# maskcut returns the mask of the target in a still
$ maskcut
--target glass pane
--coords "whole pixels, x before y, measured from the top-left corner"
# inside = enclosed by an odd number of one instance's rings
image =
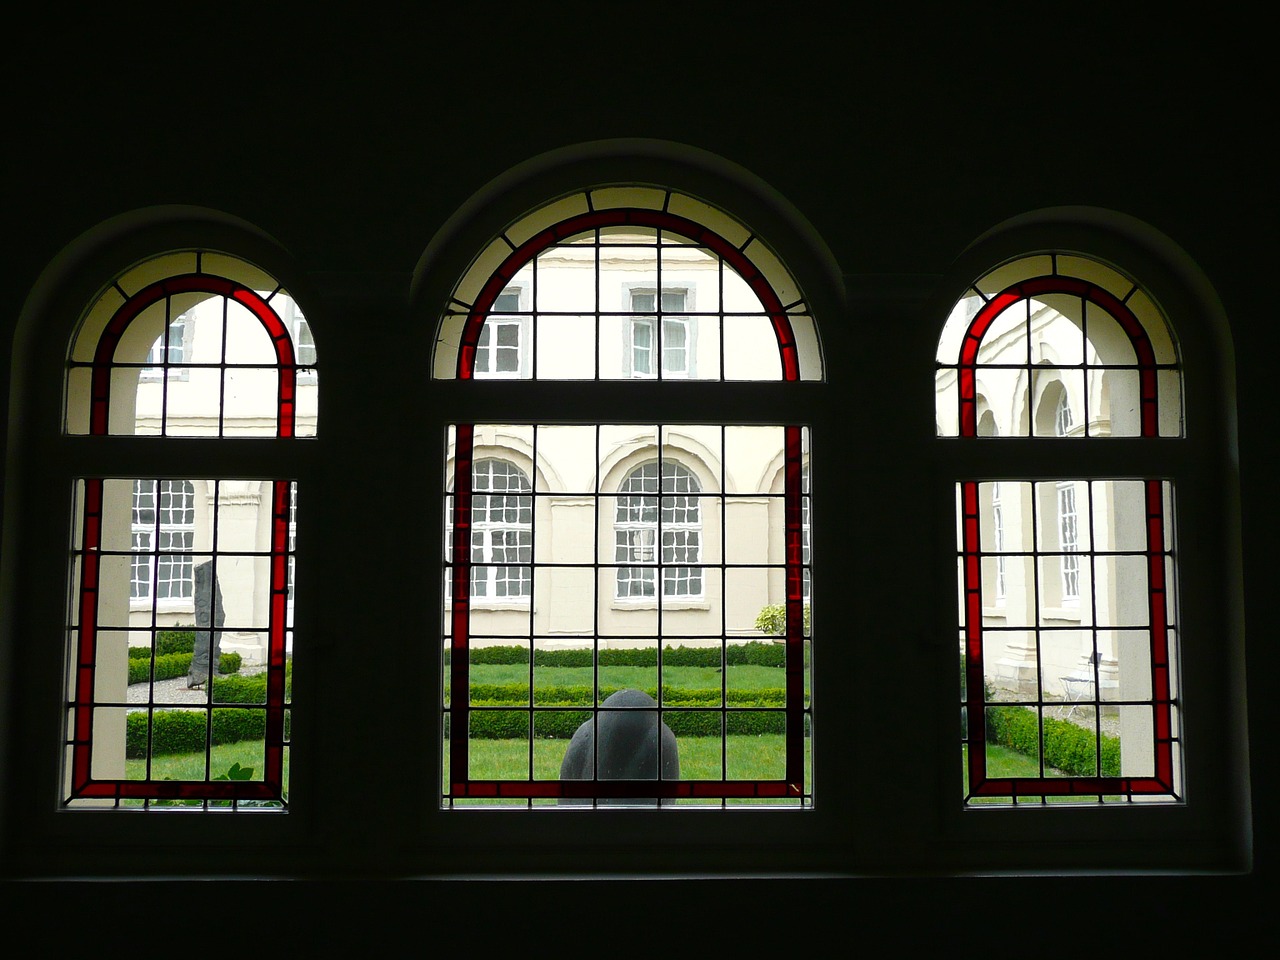
[[[1113,269],[1079,257],[1036,256],[1021,259],[995,269],[958,300],[940,333],[935,389],[939,436],[1037,436],[1044,437],[1171,436],[1181,434],[1180,379],[1168,326],[1149,298]],[[1063,383],[1074,422],[1067,432],[1055,426],[1054,408],[1044,408],[1050,380]],[[977,429],[982,408],[992,412],[990,429]],[[1027,381],[1033,381],[1034,410],[1028,409]]]
[[[316,349],[311,329],[295,303],[258,270],[229,257],[190,254],[145,262],[116,281],[121,289],[134,289],[131,299],[104,301],[86,322],[73,352],[76,357],[68,373],[68,430],[75,433],[197,437],[240,436],[315,436],[316,427]],[[107,350],[111,363],[93,369],[87,361],[101,349]],[[190,267],[191,274],[168,274],[163,265]],[[232,279],[238,275],[258,286],[252,287]]]
[[[460,665],[451,664],[445,703],[450,729],[473,731],[465,741],[471,786],[450,787],[445,803],[486,804],[480,784],[498,781],[511,803],[528,791],[530,803],[588,799],[579,787],[564,796],[527,787],[577,756],[571,744],[561,756],[549,739],[589,737],[582,725],[597,732],[618,728],[614,696],[645,696],[655,738],[659,713],[672,731],[674,756],[684,749],[683,737],[715,738],[718,750],[704,742],[688,746],[696,754],[752,753],[755,725],[771,738],[767,765],[745,760],[740,770],[775,769],[788,748],[786,725],[800,730],[807,705],[807,651],[799,632],[788,643],[786,588],[789,556],[803,560],[803,531],[786,532],[787,503],[803,503],[805,432],[797,427],[690,425],[477,425],[470,429],[470,450],[450,449],[454,459],[473,462],[465,564],[471,588],[468,603],[448,609],[447,630],[464,631],[472,654],[464,670],[475,710],[461,727],[456,699]],[[726,739],[726,711],[750,707],[762,714],[736,739]],[[806,697],[786,700],[788,670],[803,672]],[[462,499],[455,488],[444,503],[448,524],[457,526]],[[697,802],[723,800],[729,787],[702,785]],[[515,731],[517,707],[528,708],[531,677],[533,719]],[[537,457],[536,490],[527,473],[529,468],[519,449]],[[450,742],[451,767],[459,763],[464,742]],[[737,478],[730,492],[718,493],[727,472]],[[455,428],[448,433],[452,449],[466,433]],[[454,548],[447,536],[442,549],[447,560]],[[714,768],[723,779],[724,761],[716,759]]]
[[[70,621],[74,670],[70,670],[67,703],[72,727],[84,734],[68,740],[64,803],[70,806],[100,805],[104,801],[126,806],[272,806],[282,809],[287,790],[289,738],[285,712],[244,708],[243,704],[289,704],[292,669],[284,606],[273,598],[292,595],[293,552],[296,542],[296,490],[290,482],[135,478],[79,481],[76,488],[78,534],[72,568],[75,613]],[[86,510],[86,503],[101,502],[101,525]],[[229,794],[213,781],[238,781]],[[83,562],[89,554],[98,557],[96,565]]]
[[[821,356],[815,326],[796,285],[770,250],[756,237],[734,245],[662,211],[659,206],[643,212],[621,209],[576,216],[553,227],[558,241],[547,246],[534,240],[527,252],[516,247],[533,236],[519,224],[506,231],[511,247],[490,246],[457,285],[452,305],[442,318],[435,375],[456,376],[457,363],[476,361],[471,372],[478,376],[492,375],[492,344],[482,341],[479,327],[468,327],[470,313],[466,310],[491,283],[496,271],[531,294],[521,308],[531,311],[536,341],[524,359],[526,374],[547,379],[620,379],[660,377],[703,379],[821,379]],[[669,224],[659,229],[639,222],[649,215]],[[737,329],[725,316],[760,321]],[[495,304],[494,310],[513,310],[515,297]],[[760,348],[775,356],[771,364],[754,355]],[[721,214],[716,221],[727,229],[736,226]],[[738,331],[751,339],[745,343],[732,339]],[[788,345],[785,365],[781,357],[783,342]],[[754,278],[750,285],[742,279],[742,271]],[[544,221],[540,211],[529,222]],[[472,338],[472,351],[463,343]]]
[[[980,655],[982,688],[965,687],[964,717],[972,718],[985,709],[985,752],[974,749],[982,740],[970,726],[966,760],[969,784],[983,784],[970,803],[1004,802],[1000,780],[1015,779],[1022,798],[1064,802],[1128,801],[1128,789],[1151,799],[1179,799],[1180,775],[1173,767],[1181,749],[1176,740],[1153,740],[1154,725],[1172,725],[1177,703],[1177,677],[1160,665],[1177,659],[1170,592],[1152,581],[1153,568],[1162,582],[1175,576],[1167,534],[1172,503],[1169,484],[1150,480],[1058,480],[1036,482],[1008,481],[961,484],[958,497],[960,581],[959,623],[969,668]],[[1084,794],[1069,781],[1093,777],[1111,778],[1099,793]],[[1119,777],[1147,778],[1143,783],[1124,783]]]

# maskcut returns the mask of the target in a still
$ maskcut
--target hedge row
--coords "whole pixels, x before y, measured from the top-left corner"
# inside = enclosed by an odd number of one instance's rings
[[[156,655],[155,662],[154,680],[159,681],[185,676],[190,672],[190,665],[194,654],[190,652],[176,652]],[[151,677],[150,649],[145,647],[130,647],[129,652],[128,681],[131,684],[148,681]],[[242,655],[232,652],[220,653],[218,671],[224,674],[235,674],[240,670],[242,663]]]
[[[534,704],[541,706],[590,706],[597,700],[594,691],[590,685],[554,685],[534,687]],[[471,704],[500,705],[527,705],[530,701],[528,684],[512,683],[508,684],[473,684],[470,689]],[[662,691],[662,702],[666,705],[719,707],[721,700],[720,688],[688,689],[663,686]],[[727,702],[733,706],[781,707],[786,703],[786,692],[784,687],[743,690],[729,689],[726,693]],[[602,701],[623,687],[615,686],[600,686],[598,697]],[[650,688],[644,692],[657,700],[656,688]]]
[[[727,690],[726,703],[734,709],[725,713],[725,733],[746,735],[785,733],[785,716],[778,708],[785,707],[786,695],[783,687],[753,690]],[[665,711],[662,718],[677,736],[721,736],[721,689],[682,689],[663,686],[662,701],[665,705],[710,708],[696,711]],[[477,739],[528,738],[528,710],[494,710],[480,709],[470,712],[470,736]],[[591,714],[583,711],[539,710],[534,713],[534,737],[568,739]],[[515,704],[528,704],[528,686],[520,684],[478,684],[471,687],[471,705],[477,707],[503,707]],[[535,687],[534,702],[538,707],[588,706],[597,701],[592,687],[583,685]],[[597,696],[603,701],[620,687],[601,687]],[[656,699],[656,688],[644,691]]]
[[[1120,777],[1120,738],[1102,734],[1100,748],[1093,732],[1067,720],[1045,717],[1043,721],[1043,763],[1073,776],[1094,777]],[[1040,733],[1036,711],[1021,707],[989,707],[986,712],[986,740],[1032,757],[1039,756]],[[1100,759],[1101,771],[1095,767]]]
[[[665,711],[662,719],[677,737],[719,737],[722,732],[722,716],[725,734],[736,735],[784,734],[786,729],[785,713],[778,711],[733,711],[722,713],[717,709],[701,711]],[[525,710],[474,710],[469,713],[471,739],[527,739],[529,735],[529,713]],[[543,711],[534,712],[534,737],[545,739],[569,739],[590,714],[584,711]],[[448,722],[443,735],[449,737]]]
[[[592,667],[597,661],[602,666],[623,666],[656,667],[658,663],[658,651],[655,645],[646,647],[593,649],[589,647],[553,650],[538,649],[533,652],[533,665],[549,667]],[[752,665],[785,668],[786,646],[778,642],[750,641],[742,644],[727,644],[724,648],[724,665]],[[663,649],[662,663],[667,666],[722,667],[720,646],[688,647],[682,645],[677,647],[668,646]],[[504,645],[473,648],[470,652],[470,664],[529,664],[530,652],[528,645]],[[445,651],[445,662],[449,661],[449,651]]]
[[[201,709],[163,709],[151,715],[151,754],[156,755],[204,751],[206,740],[206,711]],[[265,711],[230,707],[216,707],[210,711],[214,746],[244,741],[265,738]],[[267,676],[266,672],[248,676],[213,677],[213,700],[218,703],[266,704]],[[126,721],[126,755],[131,758],[141,758],[147,755],[148,716],[146,711],[138,710],[128,714]],[[286,702],[291,696],[292,661],[286,661]],[[290,713],[285,711],[286,739],[289,735]]]
[[[157,711],[151,718],[151,752],[153,756],[183,753],[196,753],[205,751],[207,722],[210,715],[198,708]],[[264,710],[232,708],[216,708],[211,711],[213,746],[249,740],[261,740],[265,738],[266,714]],[[148,717],[146,710],[129,713],[126,719],[126,757],[134,759],[147,757]],[[290,715],[285,711],[285,738],[289,737]]]

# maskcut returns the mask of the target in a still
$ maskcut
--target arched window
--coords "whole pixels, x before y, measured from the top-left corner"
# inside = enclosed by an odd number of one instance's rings
[[[475,599],[507,600],[528,598],[531,593],[532,530],[533,524],[531,486],[525,474],[511,462],[497,459],[480,459],[474,463],[472,513],[472,575],[471,596]]]
[[[617,599],[652,598],[657,595],[657,570],[662,569],[662,597],[699,597],[703,595],[701,534],[700,488],[692,471],[677,462],[653,460],[630,472],[619,489],[615,522],[615,559],[620,565],[617,569]]]
[[[433,369],[438,380],[457,380],[459,404],[495,410],[490,401],[504,396],[512,406],[500,422],[460,420],[448,426],[446,641],[444,806],[506,804],[808,804],[807,531],[807,426],[781,417],[773,424],[743,424],[715,412],[714,391],[731,381],[791,383],[822,378],[815,326],[795,282],[759,238],[716,208],[669,190],[627,187],[589,190],[538,209],[511,225],[480,254],[455,288],[441,323]],[[651,766],[615,767],[606,757],[618,723],[640,727]],[[681,403],[668,381],[701,390],[707,419],[646,423],[644,410],[675,412]],[[539,466],[523,486],[486,454],[497,444]],[[527,682],[500,688],[488,682],[498,662],[527,664]],[[781,643],[757,626],[762,610],[784,609]],[[554,381],[575,381],[571,415],[537,418],[567,395]],[[524,755],[515,768],[498,766],[489,739]],[[751,758],[739,740],[752,731],[770,738]],[[777,684],[763,694],[747,675],[758,668]],[[502,596],[529,600],[524,607],[491,603]],[[490,394],[495,378],[522,381]],[[782,489],[769,486],[781,462]]]
[[[1146,292],[1130,278],[1087,257],[1059,254],[1013,260],[977,280],[953,311],[939,343],[937,389],[939,432],[965,442],[983,435],[976,382],[980,375],[992,406],[1037,410],[1035,416],[1014,417],[1020,428],[983,449],[994,473],[959,481],[959,519],[960,621],[966,680],[963,688],[967,803],[1117,802],[1182,799],[1182,742],[1178,722],[1177,630],[1170,448],[1154,441],[1182,434],[1180,370],[1169,326]],[[1079,473],[1079,455],[1059,442],[1069,437],[1133,437],[1125,474]],[[1028,767],[1017,773],[996,773],[987,758],[992,748],[1033,745]],[[1079,397],[1083,414],[1078,421],[1070,398]],[[996,578],[982,574],[995,561]]]
[[[159,809],[186,807],[286,807],[288,795],[289,712],[295,573],[297,483],[286,476],[191,476],[192,463],[215,464],[197,445],[253,437],[265,444],[314,435],[316,426],[315,347],[302,312],[278,282],[244,260],[191,250],[147,260],[115,277],[86,311],[73,342],[67,369],[65,427],[78,468],[71,571],[70,650],[63,806]]]

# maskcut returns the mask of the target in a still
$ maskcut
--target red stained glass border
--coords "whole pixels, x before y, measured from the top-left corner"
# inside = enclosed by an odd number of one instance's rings
[[[803,426],[785,425],[784,430],[784,512],[786,692],[785,780],[517,780],[473,779],[456,773],[469,770],[469,696],[453,697],[448,711],[450,719],[449,754],[450,784],[444,795],[447,800],[486,798],[535,799],[635,797],[653,799],[706,798],[733,799],[749,798],[802,800],[805,796],[804,745],[806,723],[804,680],[805,667],[803,533]],[[450,685],[453,691],[469,691],[472,465],[474,458],[474,424],[457,424],[455,442],[454,507],[451,627]]]
[[[283,801],[284,731],[285,725],[287,567],[291,481],[272,481],[272,510],[269,563],[270,573],[270,609],[268,629],[266,723],[262,781],[156,780],[92,779],[94,688],[97,651],[97,623],[104,478],[84,479],[83,545],[79,594],[79,623],[74,633],[75,657],[74,684],[69,706],[72,711],[69,743],[72,749],[72,774],[66,801],[82,799],[127,799],[264,800]]]
[[[266,301],[254,291],[235,281],[213,275],[196,273],[169,277],[149,285],[127,300],[109,320],[97,344],[92,365],[89,435],[104,436],[108,434],[111,392],[111,372],[115,365],[115,352],[126,329],[139,314],[161,299],[183,293],[206,293],[231,299],[245,306],[262,324],[275,350],[277,372],[277,437],[293,438],[296,424],[297,386],[297,368],[291,335],[286,324]]]
[[[70,742],[72,757],[68,801],[82,799],[283,800],[286,646],[290,481],[272,481],[266,724],[263,779],[259,781],[174,781],[96,780],[91,777],[100,561],[104,479],[84,479],[84,506],[78,624],[75,634],[75,672],[71,701]],[[97,437],[109,434],[110,388],[115,352],[126,329],[138,315],[157,301],[181,293],[206,293],[231,299],[245,306],[262,324],[275,350],[277,369],[277,437],[293,438],[296,424],[297,368],[289,328],[262,296],[234,280],[209,274],[192,273],[169,277],[148,285],[125,302],[109,320],[97,344],[92,365],[89,434]]]
[[[740,275],[759,299],[772,324],[778,345],[784,381],[800,380],[799,352],[793,329],[783,304],[762,272],[741,250],[719,235],[694,221],[663,211],[638,208],[620,208],[587,213],[561,221],[527,240],[506,257],[482,288],[470,311],[461,336],[456,378],[469,380],[473,378],[477,349],[483,325],[497,298],[521,269],[546,249],[563,240],[586,231],[618,226],[639,226],[666,231],[686,238],[712,251]]]
[[[1154,723],[1155,777],[1086,777],[988,778],[984,749],[968,749],[969,797],[1023,797],[1123,795],[1128,796],[1172,795],[1174,791],[1173,728],[1164,530],[1163,481],[1149,478],[1145,482],[1149,621]],[[1127,334],[1137,356],[1141,406],[1140,438],[1158,437],[1158,400],[1154,349],[1140,321],[1119,298],[1097,286],[1076,278],[1048,274],[1017,283],[994,295],[975,315],[963,337],[958,368],[961,438],[977,437],[977,356],[983,337],[996,317],[1013,304],[1039,295],[1070,294],[1099,305],[1114,317]],[[961,524],[966,664],[964,701],[971,729],[981,729],[985,706],[978,489],[977,481],[961,482]]]
[[[977,436],[977,371],[980,366],[977,357],[983,338],[996,318],[1015,303],[1036,297],[1063,294],[1077,296],[1102,308],[1115,318],[1129,338],[1137,358],[1140,404],[1140,437],[1158,437],[1158,403],[1157,366],[1154,349],[1142,324],[1124,302],[1108,291],[1089,282],[1068,276],[1044,275],[1013,284],[988,300],[973,318],[962,339],[957,370],[959,390],[960,437]]]

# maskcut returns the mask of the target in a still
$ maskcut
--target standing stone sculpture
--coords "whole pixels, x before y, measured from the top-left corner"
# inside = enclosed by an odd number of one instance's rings
[[[194,568],[194,595],[196,628],[193,655],[187,681],[187,688],[202,688],[216,669],[220,653],[221,628],[224,622],[224,614],[220,589],[214,574],[213,563],[210,559]]]
[[[665,722],[659,723],[656,701],[645,692],[635,689],[622,689],[605,699],[595,720],[586,720],[574,733],[560,767],[560,780],[673,780],[679,778],[679,762],[676,738]],[[656,798],[609,798],[596,800],[599,805],[658,805]],[[591,804],[591,799],[563,797],[558,802],[563,805]],[[661,774],[659,778],[659,754],[661,758]]]

